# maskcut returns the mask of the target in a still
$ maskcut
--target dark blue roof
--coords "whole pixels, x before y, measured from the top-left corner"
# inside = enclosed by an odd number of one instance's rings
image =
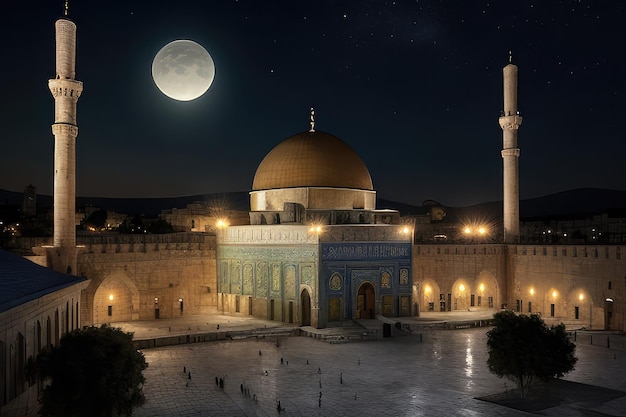
[[[0,312],[3,312],[32,300],[78,283],[87,280],[86,278],[60,273],[54,271],[36,264],[22,257],[4,250],[0,249]]]

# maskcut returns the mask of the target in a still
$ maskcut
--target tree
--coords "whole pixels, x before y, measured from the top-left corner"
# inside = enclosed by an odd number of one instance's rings
[[[61,338],[59,346],[45,348],[37,357],[30,367],[29,372],[32,377],[38,377],[41,382],[47,382],[41,398],[43,415],[80,417],[85,416],[107,417],[123,415],[131,416],[134,408],[143,404],[145,400],[142,390],[144,380],[143,371],[147,366],[143,354],[135,349],[132,342],[133,333],[124,333],[121,329],[104,325],[100,327],[88,327],[72,331]]]
[[[511,311],[504,311],[494,314],[494,327],[487,332],[489,353],[488,364],[489,370],[500,378],[506,377],[516,383],[522,397],[526,396],[530,387],[536,379],[547,380],[554,378],[561,378],[567,373],[573,370],[577,360],[575,356],[575,344],[569,340],[563,324],[548,327],[538,315],[517,315]]]

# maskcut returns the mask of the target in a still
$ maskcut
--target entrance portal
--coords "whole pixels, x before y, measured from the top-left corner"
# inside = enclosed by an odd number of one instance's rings
[[[305,288],[301,294],[300,304],[301,306],[301,315],[300,313],[301,321],[301,326],[311,326],[311,301],[309,292]]]
[[[375,319],[375,292],[374,288],[371,283],[364,283],[359,287],[357,295],[356,312],[355,317],[358,319]]]

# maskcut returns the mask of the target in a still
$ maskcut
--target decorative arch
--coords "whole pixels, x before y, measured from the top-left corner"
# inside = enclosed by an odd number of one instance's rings
[[[497,280],[493,273],[487,270],[482,270],[476,275],[473,289],[473,294],[475,294],[475,303],[474,307],[478,309],[497,309],[500,307],[499,302],[501,299],[500,288]]]
[[[375,288],[372,282],[368,281],[364,281],[359,286],[357,293],[355,316],[358,319],[374,319],[376,316],[376,295]]]
[[[582,287],[577,287],[570,291],[567,298],[570,311],[567,312],[567,317],[575,321],[584,327],[593,328],[592,323],[592,310],[594,302],[589,291]]]
[[[421,303],[420,310],[424,312],[429,312],[440,311],[440,297],[441,291],[440,287],[433,279],[427,279],[422,282],[421,287]]]
[[[311,294],[307,288],[302,288],[300,295],[300,326],[311,326]]]
[[[454,283],[452,287],[452,310],[468,311],[470,309],[470,305],[471,295],[473,290],[472,286],[468,280],[464,278],[458,278]]]
[[[135,320],[139,319],[139,311],[138,307],[140,301],[139,292],[133,281],[124,273],[120,271],[116,271],[104,278],[98,286],[94,294],[94,298],[92,315],[94,324]]]

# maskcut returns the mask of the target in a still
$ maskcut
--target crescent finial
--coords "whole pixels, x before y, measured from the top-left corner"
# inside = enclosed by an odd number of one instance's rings
[[[69,10],[69,0],[66,0],[64,4],[64,16],[68,16]]]
[[[509,63],[512,63],[512,52],[513,51],[509,50]]]
[[[310,110],[310,127],[311,125],[309,132],[315,132],[315,122],[314,118],[315,112],[313,107],[311,107]]]

